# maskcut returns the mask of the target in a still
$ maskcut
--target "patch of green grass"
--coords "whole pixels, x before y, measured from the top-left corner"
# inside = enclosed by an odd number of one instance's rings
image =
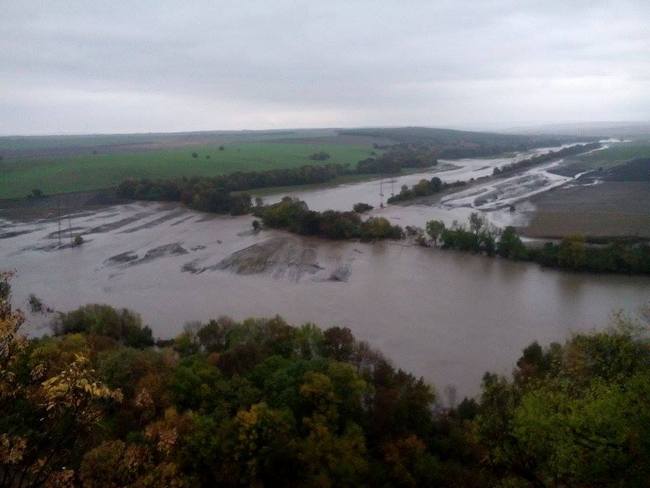
[[[83,155],[73,157],[0,162],[0,198],[17,198],[26,196],[33,188],[39,188],[46,194],[52,194],[103,189],[114,187],[128,177],[169,178],[200,176],[213,176],[239,171],[250,171],[297,167],[305,165],[334,163],[354,165],[360,160],[368,157],[373,149],[367,145],[291,143],[262,143],[226,144],[221,151],[218,145],[192,146],[134,153]],[[308,156],[321,150],[330,154],[331,158],[326,161],[312,161]],[[199,155],[195,159],[192,155],[193,151]]]

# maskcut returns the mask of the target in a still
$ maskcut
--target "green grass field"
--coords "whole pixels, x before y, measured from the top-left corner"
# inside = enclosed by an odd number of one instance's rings
[[[20,161],[12,160],[0,162],[0,198],[18,198],[26,196],[33,189],[37,188],[48,194],[96,190],[114,187],[128,177],[171,178],[186,176],[212,176],[234,172],[296,167],[309,164],[344,163],[354,164],[370,155],[372,147],[365,145],[334,144],[274,143],[261,143],[225,144],[225,150],[220,151],[218,145],[196,146],[129,153],[82,155],[63,158],[37,159]],[[309,155],[319,151],[330,153],[331,158],[325,162],[309,160]],[[193,152],[198,153],[198,158],[191,157]]]

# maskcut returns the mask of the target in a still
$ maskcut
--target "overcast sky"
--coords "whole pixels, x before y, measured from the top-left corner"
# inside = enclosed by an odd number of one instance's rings
[[[615,120],[635,121],[650,120],[650,0],[485,0],[404,0],[252,1],[0,0],[0,134],[131,132],[231,129],[420,125],[444,127],[504,127],[540,123]]]

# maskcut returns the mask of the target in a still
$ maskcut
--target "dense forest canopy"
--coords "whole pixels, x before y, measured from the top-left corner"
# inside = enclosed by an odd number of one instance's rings
[[[650,473],[650,411],[645,407],[650,393],[650,347],[645,326],[621,315],[611,330],[578,335],[543,348],[535,342],[524,350],[510,378],[486,373],[480,396],[444,407],[433,389],[421,379],[397,368],[367,344],[356,340],[347,328],[335,327],[323,330],[310,323],[294,328],[279,317],[238,322],[227,318],[189,324],[177,338],[152,342],[151,333],[135,313],[95,304],[58,316],[53,336],[27,339],[19,331],[25,317],[10,306],[10,275],[3,273],[0,288],[0,486],[156,487],[161,486],[446,486],[450,487],[607,486],[645,487]]]

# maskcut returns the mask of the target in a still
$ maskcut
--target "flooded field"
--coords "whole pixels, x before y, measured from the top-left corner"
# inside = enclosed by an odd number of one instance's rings
[[[441,389],[450,384],[457,387],[459,394],[476,394],[482,374],[487,370],[508,373],[523,347],[535,339],[543,343],[562,339],[574,331],[606,326],[611,312],[619,307],[632,312],[650,299],[650,277],[561,273],[526,264],[410,246],[400,241],[369,244],[308,239],[273,231],[251,232],[251,217],[214,217],[171,205],[131,204],[73,215],[69,219],[25,222],[0,221],[0,267],[18,270],[13,289],[16,305],[28,309],[27,299],[33,293],[51,308],[65,311],[86,303],[101,302],[138,311],[160,337],[170,337],[182,330],[184,322],[228,315],[238,318],[279,314],[294,323],[312,321],[322,326],[341,325],[350,327],[356,335],[380,349],[398,365],[423,376]],[[51,315],[29,314],[31,333],[43,333]],[[69,231],[83,232],[86,242],[79,248],[70,247]],[[388,207],[385,212],[413,212],[414,207]]]

